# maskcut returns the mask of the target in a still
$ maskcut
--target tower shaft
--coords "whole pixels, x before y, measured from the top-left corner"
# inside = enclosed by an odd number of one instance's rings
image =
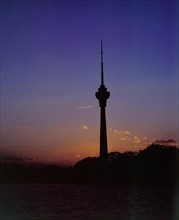
[[[108,153],[107,138],[106,122],[106,114],[105,107],[101,107],[100,125],[100,158],[106,160],[107,160]]]

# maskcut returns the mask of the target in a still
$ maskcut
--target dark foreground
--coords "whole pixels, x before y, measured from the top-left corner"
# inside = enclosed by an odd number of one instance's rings
[[[107,162],[103,161],[98,158],[86,158],[78,162],[74,167],[64,168],[53,165],[44,166],[40,165],[30,165],[19,163],[9,163],[1,160],[0,175],[0,220],[67,220],[71,219],[76,220],[147,220],[179,220],[179,150],[175,147],[169,147],[158,145],[152,145],[143,150],[138,153],[128,152],[123,154],[115,152],[109,154]]]

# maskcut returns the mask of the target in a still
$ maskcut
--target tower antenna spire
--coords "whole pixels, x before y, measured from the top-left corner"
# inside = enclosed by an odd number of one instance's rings
[[[104,85],[104,78],[103,65],[103,44],[101,39],[101,85]]]

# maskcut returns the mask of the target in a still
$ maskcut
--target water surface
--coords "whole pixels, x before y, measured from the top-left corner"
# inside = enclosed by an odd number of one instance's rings
[[[0,184],[0,219],[3,220],[69,220],[82,220],[87,219],[102,220],[179,220],[179,189],[163,186],[116,186],[109,185],[78,185],[46,184]]]

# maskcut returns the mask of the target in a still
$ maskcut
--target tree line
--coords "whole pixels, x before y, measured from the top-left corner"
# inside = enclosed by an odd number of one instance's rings
[[[6,161],[0,162],[0,182],[3,183],[63,183],[86,184],[161,184],[170,184],[175,185],[179,184],[179,149],[174,146],[167,146],[156,144],[152,144],[145,149],[138,152],[138,153],[129,151],[124,153],[112,152],[108,154],[108,160],[104,161],[97,157],[88,157],[78,162],[72,167],[62,167],[54,165],[29,165],[16,162],[11,163]]]

